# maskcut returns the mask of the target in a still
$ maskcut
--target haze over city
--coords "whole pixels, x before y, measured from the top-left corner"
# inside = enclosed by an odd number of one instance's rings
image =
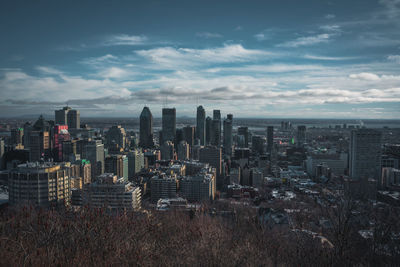
[[[161,117],[161,107],[166,106],[176,107],[178,116],[195,117],[193,106],[202,104],[208,109],[219,108],[238,117],[291,118],[364,118],[394,119],[400,117],[400,13],[399,2],[395,0],[375,1],[124,1],[115,2],[103,1],[3,1],[0,10],[0,32],[3,40],[0,44],[0,113],[2,117],[15,117],[33,114],[51,114],[53,110],[68,104],[80,110],[83,117],[121,117],[138,116],[144,104],[153,109],[155,117]]]

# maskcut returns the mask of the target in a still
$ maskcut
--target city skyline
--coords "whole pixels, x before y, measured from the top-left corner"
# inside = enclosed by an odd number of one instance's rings
[[[397,0],[376,1],[354,1],[350,4],[344,1],[309,1],[303,4],[292,1],[264,3],[260,1],[244,2],[195,2],[173,1],[166,3],[154,1],[145,3],[121,2],[117,5],[101,1],[80,3],[24,2],[5,2],[0,13],[0,31],[7,41],[0,44],[0,89],[2,96],[0,111],[1,117],[16,117],[31,114],[47,114],[68,104],[81,111],[83,117],[138,117],[144,105],[155,111],[154,118],[160,118],[162,107],[176,107],[178,117],[196,117],[196,106],[203,105],[207,113],[219,108],[226,114],[233,113],[235,117],[274,118],[331,118],[394,119],[400,117],[400,33],[400,8]]]

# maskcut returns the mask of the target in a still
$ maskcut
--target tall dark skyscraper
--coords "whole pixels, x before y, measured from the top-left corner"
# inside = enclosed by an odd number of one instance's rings
[[[167,142],[165,141],[170,141],[174,142],[175,141],[176,129],[176,109],[174,108],[163,108],[162,111],[162,143]]]
[[[105,157],[104,156],[104,145],[101,140],[95,140],[91,141],[85,146],[84,151],[84,158],[89,160],[91,164],[91,171],[92,179],[95,179],[96,177],[104,172],[105,165],[104,164]]]
[[[216,120],[221,120],[221,115],[220,110],[213,110],[213,119]]]
[[[244,138],[244,147],[248,148],[249,146],[249,134],[248,127],[239,127],[238,130],[238,135],[242,135]]]
[[[108,131],[106,134],[106,137],[107,145],[109,148],[115,145],[117,145],[121,148],[124,149],[126,144],[126,133],[124,128],[119,125],[117,126],[112,126]]]
[[[30,161],[38,161],[42,158],[46,158],[50,155],[51,145],[50,130],[50,126],[49,122],[44,119],[42,115],[38,119],[34,124],[32,130],[29,134],[29,138],[28,147],[30,151]]]
[[[232,142],[233,144],[232,132],[233,116],[232,114],[228,114],[226,119],[224,120],[223,127],[223,138],[224,154],[227,155],[231,156],[232,154]]]
[[[153,117],[151,112],[149,108],[148,107],[144,107],[141,113],[140,118],[140,134],[139,145],[143,148],[150,148],[154,146],[153,139]]]
[[[183,140],[187,142],[191,148],[194,144],[195,136],[195,128],[192,126],[187,126],[183,128]]]
[[[196,126],[197,124],[196,131],[196,139],[197,137],[200,141],[200,145],[205,145],[206,143],[206,116],[204,108],[201,106],[200,105],[197,109]]]
[[[210,141],[211,145],[216,146],[220,146],[221,144],[221,134],[220,127],[221,123],[220,120],[213,119],[212,121],[211,128],[211,134]]]
[[[68,122],[67,124],[69,129],[79,129],[80,127],[80,112],[77,110],[70,110],[68,113],[67,118]]]
[[[382,135],[379,131],[371,129],[360,129],[358,130],[354,130],[351,132],[349,165],[350,173],[350,177],[355,180],[364,179],[370,178],[379,180],[381,175],[381,143]]]
[[[274,127],[272,126],[268,126],[267,129],[267,152],[271,153],[273,145],[273,137]]]
[[[303,146],[306,141],[306,126],[302,125],[299,125],[297,128],[297,144],[299,147]]]
[[[179,129],[176,129],[175,139],[172,141],[174,144],[178,144],[182,141],[184,140],[184,130],[181,128],[177,128]],[[179,146],[175,145],[175,149],[177,149],[177,147]]]
[[[69,130],[70,129],[75,129],[80,128],[80,113],[78,110],[74,110],[67,106],[60,110],[56,110],[55,113],[55,124],[64,125],[68,125]]]
[[[221,127],[221,115],[220,110],[213,110],[213,118],[211,126],[211,136],[210,141],[212,145],[219,146],[221,145],[221,132],[222,134]]]
[[[211,135],[212,121],[211,117],[208,116],[206,119],[206,145],[210,144],[211,139]]]

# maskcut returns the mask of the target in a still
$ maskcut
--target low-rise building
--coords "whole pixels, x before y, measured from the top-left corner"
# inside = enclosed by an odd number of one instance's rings
[[[158,175],[160,176],[155,176],[151,178],[151,200],[152,202],[156,202],[161,198],[175,198],[177,189],[176,179],[172,177],[169,177],[165,175]]]
[[[109,208],[113,210],[118,210],[123,209],[130,210],[135,209],[140,209],[141,205],[141,191],[139,187],[134,187],[131,183],[127,182],[123,179],[117,179],[117,176],[111,173],[105,173],[97,177],[96,182],[90,184],[86,186],[85,185],[83,199],[84,203],[90,206],[98,208],[103,207]]]
[[[182,197],[186,198],[187,200],[196,202],[203,201],[211,199],[213,200],[215,196],[215,180],[213,174],[200,174],[193,176],[187,176],[183,178],[180,182],[180,189]]]

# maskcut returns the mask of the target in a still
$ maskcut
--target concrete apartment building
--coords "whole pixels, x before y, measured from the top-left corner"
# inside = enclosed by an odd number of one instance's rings
[[[19,164],[17,168],[10,171],[9,180],[9,201],[11,205],[26,204],[31,204],[38,207],[48,207],[54,205],[68,205],[70,200],[70,182],[69,169],[70,167],[60,163],[48,162]]]
[[[112,210],[135,210],[140,209],[141,205],[141,191],[139,187],[135,187],[130,183],[123,180],[125,179],[117,179],[117,176],[111,173],[105,173],[97,177],[96,181],[84,187],[83,194],[83,203],[93,207],[99,208],[104,207],[108,208]]]

